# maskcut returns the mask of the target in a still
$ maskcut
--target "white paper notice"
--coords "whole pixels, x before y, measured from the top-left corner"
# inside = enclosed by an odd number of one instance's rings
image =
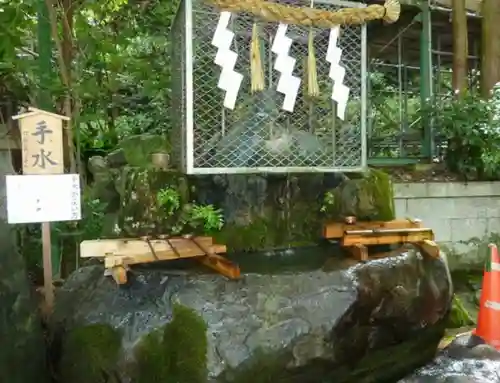
[[[293,112],[295,103],[296,101],[296,97],[300,88],[301,81],[299,78],[292,76],[288,78],[281,76],[278,82],[277,91],[285,95],[283,104],[282,109],[289,112]]]
[[[293,112],[298,92],[300,88],[301,79],[292,75],[295,66],[296,60],[288,55],[292,44],[292,40],[286,36],[288,26],[285,24],[279,24],[272,46],[272,51],[276,54],[276,58],[274,66],[275,70],[281,73],[278,83],[277,91],[285,95],[282,107],[285,111]]]
[[[232,59],[228,59],[228,54],[233,53],[235,57],[233,68],[236,63],[238,54],[235,52],[230,50],[231,44],[234,37],[234,33],[229,30],[223,30],[219,35],[220,37],[218,41],[218,46],[219,48],[216,54],[215,63],[220,66],[226,65],[232,62]]]
[[[337,47],[335,47],[332,51],[331,55],[330,56],[331,61],[328,62],[333,63],[335,63],[335,65],[330,65],[329,73],[329,77],[332,79],[336,78],[336,74],[338,77],[338,72],[340,69],[344,69],[344,68],[339,65],[342,55],[343,52],[341,48]],[[345,69],[344,71],[345,74]]]
[[[217,26],[212,41],[212,45],[217,46],[221,39],[221,36],[227,28],[229,24],[231,16],[231,13],[226,11],[222,11],[224,12],[220,12],[220,14]]]
[[[275,36],[271,50],[274,53],[278,55],[283,54],[287,55],[290,49],[292,44],[292,40],[286,36],[288,25],[286,24],[279,24]]]
[[[345,113],[348,100],[350,91],[350,89],[346,86],[340,82],[334,85],[333,90],[332,99],[337,102],[337,117],[343,120],[345,119]]]
[[[240,87],[243,79],[243,75],[239,73],[233,71],[225,76],[225,81],[232,85],[226,87],[226,92],[224,100],[224,107],[233,110],[235,106]]]
[[[326,60],[331,64],[329,72],[329,76],[333,82],[332,96],[331,97],[337,104],[337,117],[343,120],[345,119],[345,113],[350,91],[350,90],[344,83],[343,84],[346,72],[345,68],[340,65],[341,58],[343,53],[341,48],[337,46],[340,33],[340,29],[338,26],[330,29],[329,44],[327,49]]]
[[[228,27],[231,17],[231,12],[221,12],[220,15],[217,27],[212,40],[212,44],[218,48],[214,62],[221,67],[221,72],[217,87],[225,91],[224,106],[229,109],[234,109],[236,101],[243,78],[243,75],[234,70],[238,57],[237,53],[230,50],[231,45],[234,38],[234,33],[228,29]]]
[[[327,48],[326,59],[328,62],[332,62],[332,59],[334,55],[334,51],[338,48],[337,43],[340,32],[340,28],[341,27],[337,26],[330,30],[328,47]]]
[[[8,223],[13,224],[51,222],[81,220],[80,178],[78,174],[62,174],[60,175],[13,175],[6,176],[7,201]]]

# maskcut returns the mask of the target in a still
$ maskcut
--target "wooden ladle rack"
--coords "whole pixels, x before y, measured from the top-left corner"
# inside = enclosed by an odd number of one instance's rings
[[[412,219],[385,221],[363,222],[355,222],[354,217],[348,217],[351,218],[344,223],[338,222],[326,224],[323,231],[323,238],[338,241],[342,247],[354,258],[361,261],[365,261],[371,258],[378,258],[390,256],[393,252],[375,254],[370,257],[369,247],[376,245],[394,245],[408,243],[414,244],[421,249],[423,254],[428,255],[434,258],[439,258],[439,249],[437,245],[434,241],[434,235],[432,230],[423,226],[421,221]]]
[[[237,279],[241,276],[239,267],[220,255],[226,252],[226,246],[213,243],[213,237],[194,237],[190,236],[178,237],[160,236],[156,238],[145,237],[132,239],[103,239],[83,241],[80,245],[80,257],[85,258],[103,258],[107,275],[111,275],[119,286],[128,282],[127,273],[132,265],[191,258],[231,279]]]

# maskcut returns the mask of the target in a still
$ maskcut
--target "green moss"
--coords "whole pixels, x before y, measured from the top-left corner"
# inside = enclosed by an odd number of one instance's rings
[[[227,225],[218,233],[214,235],[217,242],[226,244],[228,251],[250,251],[265,248],[269,246],[269,244],[273,242],[273,234],[271,230],[268,230],[269,222],[265,219],[258,219],[246,226]]]
[[[394,196],[393,187],[391,179],[389,175],[379,170],[371,169],[358,177],[353,177],[343,182],[336,188],[327,193],[325,197],[325,204],[324,209],[329,220],[339,221],[343,221],[346,216],[355,216],[360,221],[387,221],[395,219]]]
[[[152,166],[151,154],[160,152],[167,153],[170,151],[170,145],[166,136],[156,135],[142,134],[140,135],[135,135],[126,137],[120,142],[119,147],[123,149],[125,158],[127,162],[130,166],[134,166],[147,168]]]
[[[217,242],[224,243],[227,247],[229,252],[247,252],[284,247],[295,247],[311,245],[317,242],[321,232],[321,226],[322,222],[319,213],[319,205],[317,202],[311,203],[298,202],[293,205],[290,212],[284,217],[280,217],[275,211],[270,213],[264,217],[255,217],[250,224],[243,226],[231,224],[225,225],[221,231],[213,234]]]
[[[375,220],[387,221],[395,219],[394,193],[392,181],[390,175],[378,169],[370,169],[366,178],[365,179],[369,188],[371,186],[372,193],[377,214]]]
[[[293,229],[287,227],[279,226],[276,223],[264,218],[257,218],[250,224],[246,226],[228,225],[223,228],[220,232],[213,234],[217,243],[224,243],[227,247],[229,252],[249,252],[276,248],[288,246],[293,247],[305,246],[314,244],[319,237],[320,231],[317,227],[320,222],[318,217],[314,223],[304,220],[297,222]]]
[[[175,304],[173,310],[173,320],[162,329],[148,335],[136,349],[136,362],[133,368],[134,383],[204,383],[207,379],[207,358],[206,354],[207,346],[206,332],[207,328],[202,318],[192,310],[181,305]]]
[[[63,341],[60,365],[61,377],[61,382],[82,383],[102,383],[119,382],[115,378],[114,367],[115,369],[118,360],[121,347],[121,334],[110,326],[99,324],[95,324],[76,328],[70,331]]]
[[[294,203],[291,214],[289,216],[287,227],[287,243],[291,246],[306,246],[316,244],[321,235],[323,223],[323,218],[320,214],[320,203],[318,197],[314,201],[298,202]]]
[[[148,169],[136,167],[123,167],[120,176],[116,182],[116,187],[120,195],[120,209],[118,214],[119,226],[122,231],[121,235],[137,237],[144,235],[165,234],[170,234],[171,229],[179,219],[180,211],[173,215],[169,215],[158,206],[157,195],[160,190],[168,188],[172,188],[179,193],[181,206],[187,203],[189,191],[185,176],[174,172],[164,171],[157,169]]]

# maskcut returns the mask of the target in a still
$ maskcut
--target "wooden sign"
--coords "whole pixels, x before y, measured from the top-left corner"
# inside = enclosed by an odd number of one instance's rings
[[[28,112],[12,117],[15,120],[19,120],[21,134],[23,167],[23,174],[29,175],[38,174],[62,174],[64,170],[63,141],[63,120],[69,121],[68,117],[59,115],[30,107]]]
[[[59,115],[34,108],[29,108],[28,112],[11,117],[15,120],[19,120],[22,147],[23,175],[18,178],[9,178],[7,184],[9,189],[8,204],[10,203],[9,222],[33,222],[37,220],[42,220],[42,239],[44,282],[44,293],[47,312],[52,312],[54,297],[50,222],[46,221],[65,219],[68,209],[58,210],[61,201],[52,191],[64,185],[60,183],[62,178],[53,182],[44,179],[44,175],[63,175],[64,171],[63,140],[63,120],[70,121],[68,117]],[[66,184],[64,196],[71,194],[78,197],[74,180],[74,175],[68,175],[74,183]],[[79,218],[79,204],[74,203],[76,197],[69,200],[71,217]],[[27,206],[17,198],[17,193],[31,196],[24,200]],[[58,212],[57,215],[47,213],[52,211]]]

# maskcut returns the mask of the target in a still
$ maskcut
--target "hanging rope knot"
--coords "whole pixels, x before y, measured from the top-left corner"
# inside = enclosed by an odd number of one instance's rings
[[[385,13],[383,17],[383,21],[387,23],[394,23],[399,19],[401,12],[401,6],[398,0],[386,0],[384,4]]]

